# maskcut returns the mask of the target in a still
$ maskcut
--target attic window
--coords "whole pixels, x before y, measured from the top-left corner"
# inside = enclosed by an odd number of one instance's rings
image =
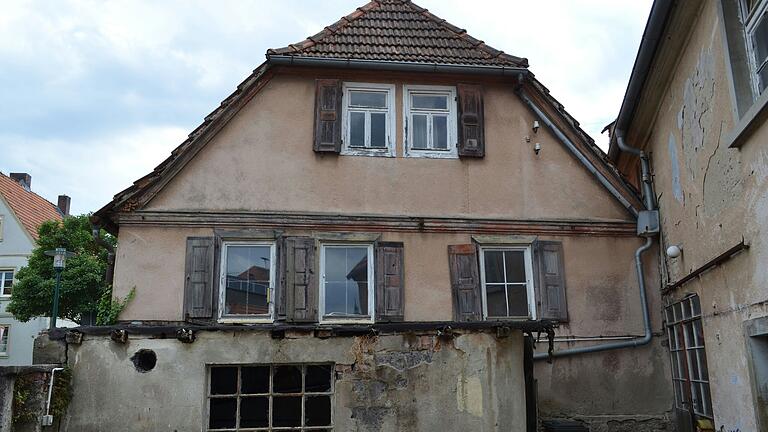
[[[14,279],[14,271],[10,269],[6,270],[0,269],[0,296],[11,296],[12,292],[12,288]]]
[[[406,157],[457,158],[456,93],[455,87],[431,86],[405,86],[404,107],[406,151]]]
[[[387,84],[359,83],[343,83],[343,143],[342,154],[372,156],[394,156],[394,91],[394,86]]]

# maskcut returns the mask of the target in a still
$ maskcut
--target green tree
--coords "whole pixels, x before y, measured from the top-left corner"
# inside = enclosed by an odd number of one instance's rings
[[[17,320],[26,321],[36,316],[51,316],[55,282],[55,271],[53,267],[53,257],[45,255],[44,251],[63,247],[77,255],[67,259],[61,282],[59,317],[79,322],[85,315],[97,312],[101,298],[105,297],[105,293],[111,297],[111,288],[105,281],[108,251],[93,239],[88,215],[66,217],[63,221],[46,221],[38,229],[39,238],[27,265],[18,271],[12,297],[7,309]],[[115,238],[102,230],[101,237],[112,245],[116,244]]]

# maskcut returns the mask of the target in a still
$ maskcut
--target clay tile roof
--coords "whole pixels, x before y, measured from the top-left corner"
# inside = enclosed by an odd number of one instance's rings
[[[55,205],[33,192],[27,190],[16,181],[5,175],[0,172],[0,193],[16,216],[21,222],[24,227],[36,241],[38,237],[37,229],[39,225],[48,220],[62,220],[62,217]]]
[[[273,55],[404,62],[439,64],[528,67],[528,60],[503,53],[468,35],[466,31],[449,23],[407,0],[373,0],[315,35],[295,44],[282,48],[268,50],[267,56]]]

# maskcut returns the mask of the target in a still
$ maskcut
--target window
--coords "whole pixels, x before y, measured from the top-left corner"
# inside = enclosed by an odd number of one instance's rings
[[[4,270],[0,269],[0,296],[11,296],[12,292],[12,288],[14,279],[14,270]]]
[[[321,321],[340,320],[350,320],[373,321],[374,292],[373,287],[373,245],[323,245],[321,249],[320,313]]]
[[[533,305],[534,294],[533,294],[531,253],[529,247],[481,248],[480,266],[483,306],[483,313],[485,318],[530,318],[535,319],[535,309]]]
[[[457,158],[456,103],[456,90],[452,87],[426,86],[404,86],[405,150],[406,156],[419,157]]]
[[[9,337],[10,333],[10,326],[4,325],[0,325],[0,357],[4,357],[8,356]]]
[[[676,408],[687,411],[692,410],[695,415],[711,418],[713,415],[706,357],[705,352],[700,302],[698,295],[694,295],[666,307],[666,317],[672,367],[672,377],[675,396]]]
[[[333,424],[333,395],[334,391],[333,364],[317,364],[315,365],[258,365],[236,366],[211,366],[209,371],[207,431],[273,431],[278,430],[331,432]]]
[[[757,95],[761,94],[768,85],[768,0],[741,0],[741,12],[745,30],[747,47],[749,55],[750,67],[753,74],[752,80],[755,93]]]
[[[3,232],[4,226],[3,221],[4,223],[3,216],[4,215],[0,215],[0,243],[3,239]]]
[[[344,134],[342,154],[384,156],[395,156],[395,140],[393,135],[395,118],[393,114],[394,100],[394,86],[387,84],[344,83],[343,120],[343,128]]]
[[[274,243],[244,243],[224,242],[222,249],[221,267],[220,300],[220,315],[222,321],[233,320],[271,320],[273,309],[275,262],[275,248]]]

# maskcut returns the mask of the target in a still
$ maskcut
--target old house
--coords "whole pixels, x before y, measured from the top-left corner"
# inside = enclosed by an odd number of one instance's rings
[[[666,379],[674,385],[675,415],[678,431],[691,431],[698,427],[729,431],[768,431],[768,265],[768,156],[766,116],[768,108],[768,0],[711,0],[699,2],[655,1],[619,117],[615,123],[609,156],[634,183],[658,200],[661,216],[661,286],[664,297],[665,319],[672,368]],[[652,169],[641,175],[640,159],[648,160]]]
[[[595,144],[530,71],[527,60],[497,50],[407,0],[374,0],[304,41],[267,52],[267,58],[167,159],[95,214],[93,221],[118,236],[113,295],[121,299],[135,292],[114,328],[78,328],[61,338],[77,391],[61,427],[68,431],[97,431],[116,424],[124,431],[260,430],[345,431],[519,431],[535,429],[537,407],[543,418],[574,418],[603,431],[618,423],[640,430],[663,429],[672,403],[667,354],[658,336],[661,330],[659,289],[651,283],[657,280],[652,227],[638,227],[637,218],[650,216],[643,203]],[[544,362],[551,347],[556,356],[552,364]]]
[[[48,319],[43,317],[33,319],[27,322],[16,321],[5,309],[12,296],[15,276],[19,269],[25,265],[35,245],[38,235],[37,228],[43,222],[49,220],[61,220],[69,211],[69,197],[63,195],[59,196],[59,207],[31,191],[31,176],[26,173],[12,173],[8,176],[0,172],[0,366],[15,366],[31,364],[34,339],[40,331],[48,327]]]

